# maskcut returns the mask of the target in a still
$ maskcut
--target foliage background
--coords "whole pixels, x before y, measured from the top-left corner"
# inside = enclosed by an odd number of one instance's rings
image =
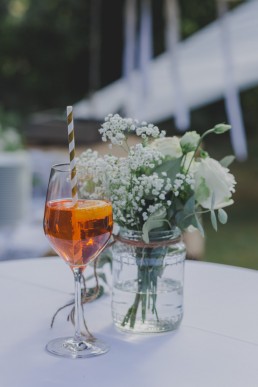
[[[24,114],[44,109],[63,107],[70,102],[79,100],[89,93],[89,67],[92,56],[90,35],[92,8],[98,2],[100,7],[97,17],[99,28],[95,30],[98,40],[94,42],[99,48],[99,88],[114,81],[121,76],[123,41],[123,12],[124,0],[5,0],[1,0],[0,9],[0,46],[1,50],[0,63],[0,95],[1,105],[8,110],[13,109]],[[181,14],[182,18],[181,33],[183,39],[202,28],[216,19],[216,7],[215,0],[202,0],[201,4],[196,0],[180,0]],[[153,9],[153,15],[154,57],[164,51],[164,38],[163,1],[152,1]]]
[[[22,129],[29,116],[34,112],[52,109],[62,109],[88,95],[95,89],[103,87],[121,76],[123,40],[123,23],[122,19],[124,0],[0,0],[0,122],[11,122]],[[258,268],[257,224],[258,206],[258,133],[257,129],[258,115],[258,87],[241,92],[241,101],[248,140],[249,157],[246,162],[235,162],[233,170],[238,182],[235,198],[237,204],[229,209],[229,223],[216,233],[210,230],[207,221],[207,234],[205,259],[220,262],[248,267]],[[180,0],[181,14],[181,33],[183,40],[216,19],[216,0]],[[191,112],[191,129],[201,132],[219,122],[227,122],[224,101],[219,101],[210,105]],[[162,10],[162,1],[153,1],[154,57],[164,51],[164,24]],[[205,146],[212,155],[219,158],[232,152],[229,136],[226,135],[222,144],[221,138],[208,140]],[[101,7],[95,27],[95,41],[91,40],[90,35],[92,7],[97,4]],[[98,56],[97,81],[93,86],[90,77],[90,67],[94,52]],[[173,119],[158,124],[167,130],[169,135],[177,134]],[[244,1],[235,1],[230,3],[233,8]]]

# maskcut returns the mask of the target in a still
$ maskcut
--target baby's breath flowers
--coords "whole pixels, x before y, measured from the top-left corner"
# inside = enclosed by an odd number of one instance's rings
[[[146,140],[150,138],[160,138],[165,136],[165,131],[160,131],[158,127],[152,124],[148,124],[144,122],[139,123],[139,121],[135,119],[129,118],[123,118],[117,114],[110,114],[105,118],[105,122],[101,126],[99,131],[102,136],[102,141],[106,142],[109,140],[111,143],[111,145],[118,145],[123,146],[125,143],[127,146],[127,140],[128,134],[135,134],[143,140],[143,144],[147,144]]]
[[[124,317],[121,325],[134,327],[138,308],[141,308],[142,321],[144,324],[147,307],[158,321],[159,313],[155,290],[159,279],[162,275],[163,271],[161,263],[166,255],[167,247],[162,245],[153,248],[152,231],[173,231],[176,227],[182,230],[195,227],[204,233],[198,216],[204,212],[210,212],[212,225],[217,230],[217,220],[223,224],[227,222],[227,214],[222,208],[233,203],[232,196],[236,182],[233,175],[229,172],[228,165],[233,160],[233,156],[228,156],[219,162],[213,159],[201,148],[204,137],[211,133],[220,134],[230,129],[229,125],[219,124],[200,135],[194,131],[185,133],[181,139],[175,136],[171,137],[165,137],[165,131],[160,131],[157,126],[129,118],[123,118],[117,114],[109,114],[99,130],[104,142],[109,142],[110,147],[119,145],[125,152],[124,157],[116,157],[110,154],[100,157],[96,151],[88,150],[82,154],[77,161],[79,188],[83,196],[87,198],[96,198],[104,193],[112,201],[114,220],[117,225],[127,230],[140,231],[142,240],[135,250],[135,259],[138,267],[136,280],[134,285],[136,290],[134,300]],[[136,145],[128,146],[128,135],[135,135],[139,140]],[[115,240],[122,239],[117,235]],[[155,262],[156,257],[159,263]]]
[[[125,152],[125,157],[117,157],[110,155],[100,156],[95,152],[88,150],[80,155],[77,161],[77,166],[81,192],[88,198],[97,197],[99,193],[104,191],[111,201],[113,206],[114,220],[120,226],[139,231],[144,229],[143,240],[148,243],[148,232],[156,228],[167,230],[176,226],[183,230],[191,226],[197,227],[203,232],[198,217],[201,212],[211,212],[212,224],[214,223],[215,210],[218,210],[218,220],[222,218],[220,209],[232,203],[232,195],[236,183],[234,177],[229,171],[227,163],[232,161],[232,157],[225,158],[221,163],[211,158],[201,147],[204,137],[211,133],[220,134],[230,129],[230,125],[218,124],[201,135],[194,131],[185,133],[181,139],[177,137],[165,137],[165,131],[160,131],[157,126],[129,118],[123,118],[117,114],[109,114],[106,118],[99,131],[104,142],[109,141],[112,146],[121,146]],[[139,139],[139,143],[129,147],[127,140],[129,135],[136,135]],[[91,175],[91,180],[83,178]],[[225,223],[225,215],[221,223]]]

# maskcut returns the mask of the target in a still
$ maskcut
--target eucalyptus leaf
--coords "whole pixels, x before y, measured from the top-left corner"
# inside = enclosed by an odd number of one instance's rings
[[[213,227],[216,232],[218,228],[217,225],[217,220],[216,215],[214,210],[211,210],[211,214],[210,212],[211,218],[211,222]]]
[[[181,230],[185,229],[184,224],[185,215],[182,209],[181,211],[179,211],[177,212],[175,217],[176,223]]]
[[[226,224],[228,219],[228,215],[227,215],[226,211],[221,208],[218,211],[218,220],[221,222],[219,223]]]
[[[195,213],[186,214],[184,211],[178,211],[176,215],[176,223],[178,227],[182,230],[186,229],[191,225],[197,228],[198,228],[197,224],[196,223]]]
[[[226,168],[235,160],[235,156],[233,155],[229,155],[220,160],[220,164],[224,167]]]
[[[195,209],[195,197],[193,194],[186,202],[184,206],[184,212],[190,213],[194,213]]]
[[[184,206],[181,206],[179,211],[177,211],[176,216],[176,222],[181,229],[185,229],[191,225],[195,226],[196,228],[195,213],[195,197],[193,194],[187,201]]]
[[[176,212],[177,211],[183,211],[184,207],[184,206],[181,200],[177,198],[175,198],[173,202],[173,204]]]
[[[215,194],[213,191],[211,199],[211,210],[214,210],[215,202]]]
[[[153,213],[152,213],[144,224],[142,229],[143,235],[143,239],[145,243],[149,243],[149,232],[154,229],[162,227],[166,218],[166,209],[163,207],[161,207]]]
[[[174,215],[175,210],[174,209],[172,205],[167,209],[167,219],[170,221]]]
[[[197,227],[199,231],[203,238],[204,236],[205,238],[205,235],[203,227],[199,219],[197,214],[195,212],[195,219]]]
[[[175,180],[176,176],[176,174],[180,172],[180,169],[182,161],[183,155],[182,157],[170,160],[168,160],[163,163],[155,168],[153,172],[156,172],[159,176],[164,178],[164,175],[163,177],[162,172],[166,172],[167,173],[167,177],[169,177],[172,183]]]

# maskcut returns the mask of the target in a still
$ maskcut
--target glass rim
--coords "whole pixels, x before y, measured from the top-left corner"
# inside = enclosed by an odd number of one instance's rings
[[[70,163],[66,162],[67,163],[59,163],[52,165],[51,169],[59,172],[70,172]],[[67,167],[67,169],[62,169],[62,167]]]
[[[151,230],[149,233],[150,238],[154,241],[168,238],[174,239],[175,238],[181,237],[182,233],[180,229],[176,225],[171,228],[172,229],[166,230]],[[124,227],[119,226],[119,235],[123,238],[131,240],[137,239],[141,240],[143,234],[142,230],[138,231]]]

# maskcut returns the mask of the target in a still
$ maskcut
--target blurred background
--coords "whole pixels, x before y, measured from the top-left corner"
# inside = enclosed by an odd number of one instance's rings
[[[258,22],[258,0],[133,0],[1,0],[0,7],[0,224],[0,260],[33,257],[51,254],[42,230],[43,208],[50,166],[56,162],[68,161],[66,115],[66,105],[74,105],[76,144],[76,155],[88,148],[107,151],[100,142],[98,129],[107,113],[117,113],[154,123],[167,131],[167,135],[180,135],[187,129],[203,132],[217,123],[226,122],[232,125],[231,134],[206,138],[205,147],[212,157],[220,159],[229,154],[237,155],[231,170],[237,181],[235,204],[228,209],[229,221],[216,232],[211,229],[209,219],[203,219],[207,233],[205,241],[198,241],[192,254],[196,259],[258,269]]]

